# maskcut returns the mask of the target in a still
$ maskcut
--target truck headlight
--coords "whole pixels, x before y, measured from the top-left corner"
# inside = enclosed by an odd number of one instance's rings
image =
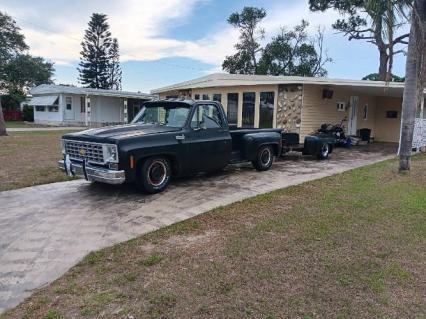
[[[118,163],[118,155],[117,146],[115,145],[104,145],[104,156],[105,162],[110,163]]]
[[[60,142],[61,151],[64,156],[66,153],[65,141],[61,139]]]

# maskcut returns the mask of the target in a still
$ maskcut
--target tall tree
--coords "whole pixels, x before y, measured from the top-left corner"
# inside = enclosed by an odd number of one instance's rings
[[[10,61],[12,59],[18,54],[22,52],[28,48],[24,41],[24,36],[20,32],[20,28],[17,26],[15,21],[8,15],[0,11],[0,136],[7,135],[6,130],[3,114],[2,106],[1,101],[1,93],[6,91],[7,87],[6,76],[6,67]]]
[[[110,66],[109,71],[109,88],[115,90],[121,90],[122,71],[120,66],[120,62],[119,47],[118,41],[115,37],[112,42],[111,47],[109,53]]]
[[[403,53],[404,51],[401,45],[406,45],[409,34],[404,32],[401,28],[407,21],[402,13],[413,0],[309,0],[311,11],[324,11],[330,9],[335,9],[345,17],[343,19],[339,19],[333,24],[333,28],[341,32],[351,40],[364,40],[373,44],[377,47],[379,54],[379,79],[383,81],[391,81],[393,63],[393,59],[395,55]]]
[[[266,12],[263,8],[249,7],[244,7],[241,12],[235,12],[230,15],[227,22],[240,31],[240,42],[235,45],[237,51],[234,55],[226,57],[222,65],[222,68],[230,73],[249,74],[257,74],[258,70],[258,56],[262,49],[259,41],[264,38],[264,30],[259,27],[259,23],[266,17]]]
[[[82,43],[82,48],[79,66],[78,70],[80,75],[80,82],[84,85],[91,88],[108,89],[110,86],[109,80],[110,76],[110,61],[109,56],[112,43],[111,34],[109,30],[109,26],[106,14],[93,13],[88,24],[88,28],[85,32],[84,39]]]
[[[308,21],[302,20],[300,24],[294,27],[292,30],[288,31],[284,28],[281,29],[281,33],[272,39],[272,41],[266,45],[259,63],[259,73],[264,74],[276,75],[321,76],[326,76],[327,72],[324,68],[325,64],[332,61],[324,51],[323,43],[324,37],[323,30],[319,28],[316,37],[312,39],[308,36],[307,29],[309,25]]]
[[[32,86],[44,83],[50,83],[54,71],[52,63],[46,61],[42,58],[38,57],[34,57],[24,52],[28,49],[24,37],[21,33],[19,28],[14,20],[7,14],[0,12],[0,92],[8,93],[12,96],[18,96],[23,97],[27,89]],[[6,135],[6,131],[1,102],[0,98],[0,135]]]
[[[414,4],[412,8],[410,33],[406,64],[406,70],[405,85],[403,97],[400,146],[399,151],[400,163],[399,167],[401,171],[410,170],[414,128],[416,111],[419,101],[419,96],[423,97],[424,84],[426,64],[426,43],[425,39],[426,33],[426,0],[414,0]]]

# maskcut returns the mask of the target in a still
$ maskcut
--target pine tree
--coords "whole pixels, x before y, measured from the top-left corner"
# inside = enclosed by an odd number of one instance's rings
[[[105,14],[94,13],[91,17],[88,28],[85,32],[84,39],[82,43],[82,48],[79,66],[78,70],[80,75],[80,82],[87,87],[93,88],[108,89],[110,86],[110,61],[109,56],[112,43],[111,34],[109,30],[109,25]]]
[[[114,37],[109,53],[110,68],[109,77],[109,88],[115,90],[121,90],[121,86],[122,72],[120,65],[120,61],[119,48],[118,40]]]

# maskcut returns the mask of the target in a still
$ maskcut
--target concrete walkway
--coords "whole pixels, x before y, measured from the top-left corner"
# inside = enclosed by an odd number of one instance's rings
[[[10,132],[28,132],[47,131],[65,131],[72,130],[81,131],[87,129],[86,127],[68,127],[64,126],[66,127],[33,127],[13,128],[7,128],[7,131]]]
[[[257,172],[248,165],[240,167],[231,167],[222,173],[209,177],[202,176],[194,178],[174,181],[164,193],[151,196],[140,194],[130,186],[115,187],[106,185],[94,185],[82,180],[51,184],[10,191],[0,192],[0,312],[19,303],[31,294],[32,290],[48,283],[59,277],[84,257],[88,252],[117,243],[183,220],[202,213],[219,206],[224,205],[263,193],[331,175],[387,159],[392,158],[396,151],[396,146],[379,144],[346,150],[338,149],[329,161],[318,161],[298,156],[291,156],[274,163],[273,169],[267,172]]]

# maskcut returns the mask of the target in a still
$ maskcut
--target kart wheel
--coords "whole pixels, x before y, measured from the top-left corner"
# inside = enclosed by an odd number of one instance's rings
[[[330,145],[327,143],[322,143],[322,144],[317,153],[317,158],[320,160],[324,160],[328,158],[330,153]]]

